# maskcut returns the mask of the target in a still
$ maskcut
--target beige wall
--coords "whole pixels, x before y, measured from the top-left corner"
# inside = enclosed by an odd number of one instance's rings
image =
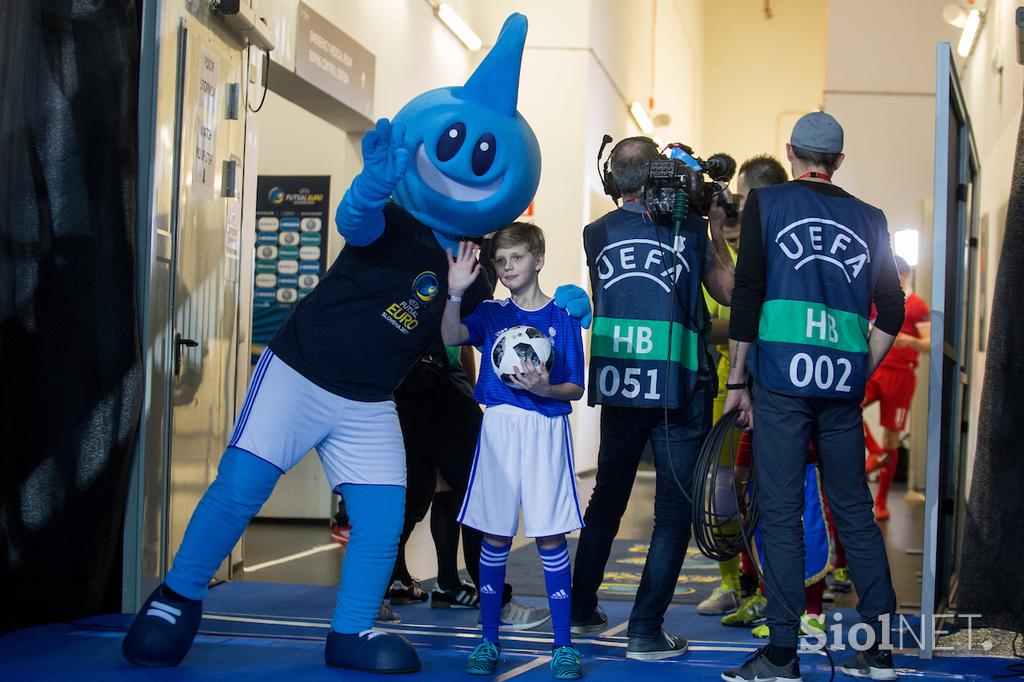
[[[699,61],[703,74],[703,143],[698,150],[703,157],[721,151],[731,154],[740,163],[756,154],[771,153],[785,164],[785,144],[797,117],[822,107],[826,71],[827,25],[827,0],[773,0],[771,4],[772,18],[766,17],[763,2],[707,2],[704,8],[704,48]]]

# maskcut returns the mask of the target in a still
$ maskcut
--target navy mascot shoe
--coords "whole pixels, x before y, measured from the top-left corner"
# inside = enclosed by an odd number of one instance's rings
[[[202,614],[202,601],[183,598],[161,583],[154,591],[140,609],[122,644],[122,651],[125,658],[136,665],[151,667],[167,667],[177,665],[186,656],[198,630]]]
[[[328,634],[325,651],[325,660],[328,665],[377,673],[410,673],[419,671],[421,666],[417,653],[411,644],[402,636],[369,629],[358,634],[341,634],[331,630]]]

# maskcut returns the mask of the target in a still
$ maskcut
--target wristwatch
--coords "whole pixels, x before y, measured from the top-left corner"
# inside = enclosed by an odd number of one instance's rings
[[[727,383],[725,386],[727,390],[744,390],[748,388],[748,384],[744,382],[745,383]]]

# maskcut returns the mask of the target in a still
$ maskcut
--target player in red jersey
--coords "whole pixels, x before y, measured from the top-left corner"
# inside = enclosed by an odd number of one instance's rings
[[[888,493],[897,467],[899,438],[904,429],[916,383],[915,372],[920,352],[928,353],[930,346],[930,309],[923,299],[909,291],[910,266],[901,256],[895,256],[901,285],[906,293],[904,323],[889,353],[867,382],[863,407],[876,401],[880,402],[880,423],[884,430],[881,449],[872,437],[867,439],[869,453],[866,465],[868,472],[879,469],[879,487],[874,506],[876,521],[888,521],[890,514],[887,505]],[[865,424],[866,434],[871,433]]]

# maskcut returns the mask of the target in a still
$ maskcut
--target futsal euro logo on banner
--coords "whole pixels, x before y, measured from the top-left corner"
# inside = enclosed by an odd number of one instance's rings
[[[678,281],[683,269],[690,273],[690,265],[683,257],[686,245],[686,236],[678,235],[673,246],[651,239],[627,239],[607,245],[598,255],[596,260],[599,280],[603,283],[603,288],[608,289],[624,279],[636,277],[646,278],[657,283],[665,292],[672,291],[672,280]],[[666,266],[665,262],[666,258],[675,258],[675,266]]]
[[[795,262],[794,269],[799,270],[814,259],[836,266],[844,275],[848,283],[856,279],[870,260],[870,256],[866,242],[848,227],[832,220],[821,218],[806,218],[792,223],[781,229],[775,238],[775,242],[788,259]]]

